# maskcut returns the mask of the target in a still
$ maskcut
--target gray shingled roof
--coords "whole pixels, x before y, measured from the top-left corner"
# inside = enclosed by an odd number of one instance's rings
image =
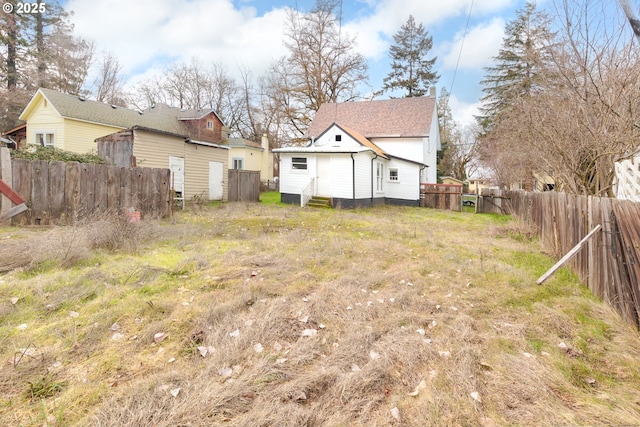
[[[187,119],[198,119],[208,114],[213,110],[183,110],[171,107],[164,104],[159,104],[152,108],[147,109],[141,112],[86,99],[48,89],[40,88],[42,93],[62,117],[126,128],[137,126],[178,134],[186,134],[187,132],[181,121]]]
[[[430,135],[431,123],[436,102],[436,98],[426,97],[415,97],[383,100],[337,103],[326,103],[321,105],[308,129],[308,136],[316,138],[333,123],[353,129],[367,138],[378,137],[420,137]]]

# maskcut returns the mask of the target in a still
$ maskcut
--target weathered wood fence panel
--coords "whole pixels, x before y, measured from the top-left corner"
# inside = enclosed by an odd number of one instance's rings
[[[34,161],[19,159],[11,159],[12,176],[8,184],[26,200],[28,210],[12,218],[12,224],[35,225],[68,224],[78,219],[95,213],[114,212],[140,211],[142,216],[165,217],[170,216],[170,169],[136,168],[127,168],[87,163]]]
[[[514,215],[535,227],[545,251],[559,258],[568,252],[591,230],[599,223],[602,228],[574,258],[567,264],[589,288],[592,293],[615,307],[624,319],[640,328],[640,234],[640,205],[629,201],[606,198],[579,196],[555,192],[529,193],[521,191],[495,190],[483,190],[479,198],[477,211],[483,213],[496,213]]]
[[[458,184],[434,184],[420,183],[420,206],[436,209],[460,211],[462,208],[463,186]]]
[[[260,171],[255,171],[232,169],[228,169],[228,200],[231,202],[235,201],[248,202],[259,202],[260,188]]]

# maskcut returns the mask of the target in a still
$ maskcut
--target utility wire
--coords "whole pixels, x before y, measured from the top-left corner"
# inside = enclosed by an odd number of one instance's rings
[[[457,60],[456,65],[449,92],[449,97],[453,90],[454,85],[459,65],[463,49],[464,44],[467,34],[471,15],[473,7],[474,1],[475,0],[471,0],[471,2],[466,23],[465,30],[463,36],[459,53]]]

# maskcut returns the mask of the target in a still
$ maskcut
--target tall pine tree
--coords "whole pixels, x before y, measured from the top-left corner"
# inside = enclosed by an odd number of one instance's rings
[[[438,82],[439,76],[432,69],[437,57],[426,59],[433,45],[433,39],[424,28],[422,24],[416,25],[414,18],[411,14],[407,21],[393,37],[395,43],[390,48],[389,53],[392,60],[391,71],[384,80],[383,91],[406,90],[406,97],[417,97],[425,95],[428,91],[430,86]]]
[[[517,11],[515,19],[506,24],[503,42],[498,54],[494,59],[495,65],[485,68],[487,74],[482,82],[484,95],[482,99],[483,106],[480,110],[480,115],[476,117],[484,133],[491,131],[500,112],[507,108],[517,99],[524,96],[530,96],[538,90],[539,83],[549,69],[550,59],[550,50],[555,35],[550,30],[550,18],[544,13],[537,10],[535,2],[527,2],[524,8]]]

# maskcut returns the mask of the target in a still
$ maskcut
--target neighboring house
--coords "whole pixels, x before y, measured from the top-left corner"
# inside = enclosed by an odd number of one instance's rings
[[[122,167],[130,167],[134,166],[171,169],[171,187],[176,193],[176,199],[180,200],[198,198],[206,200],[227,200],[227,175],[228,147],[208,142],[193,140],[183,135],[137,126],[130,128],[97,139],[98,154],[112,164]]]
[[[83,97],[70,95],[47,89],[40,88],[27,105],[19,119],[26,121],[26,143],[55,147],[69,151],[84,153],[97,150],[96,141],[130,141],[132,145],[116,163],[123,162],[130,165],[171,169],[174,174],[173,182],[178,186],[174,189],[185,198],[197,196],[214,200],[226,200],[226,188],[220,196],[219,182],[213,187],[211,183],[218,180],[218,174],[222,174],[223,188],[226,184],[226,172],[228,165],[228,149],[219,144],[228,137],[224,124],[212,109],[184,110],[161,104],[139,111],[89,100]]]
[[[269,139],[265,133],[261,140],[261,144],[241,138],[230,138],[222,144],[229,148],[229,169],[252,170],[256,170],[260,171],[260,178],[262,182],[273,181],[274,176],[273,169],[273,154],[269,145]]]
[[[333,124],[307,147],[290,147],[273,150],[280,154],[280,189],[282,202],[296,204],[304,203],[310,196],[316,196],[330,198],[332,206],[348,207],[382,205],[383,203],[419,206],[421,174],[426,167],[423,163],[394,156],[386,152],[359,133],[337,124]]]
[[[492,182],[490,179],[477,177],[479,178],[468,178],[468,192],[472,194],[481,194],[483,189],[487,189],[492,187]]]
[[[11,148],[23,148],[26,144],[26,124],[21,124],[3,133],[2,137],[11,141]]]
[[[437,153],[441,148],[435,94],[432,90],[431,97],[408,98],[373,101],[322,104],[308,130],[310,142],[306,147],[288,147],[272,150],[280,155],[280,189],[282,201],[286,203],[304,203],[308,195],[329,197],[333,206],[351,207],[389,203],[419,206],[420,194],[420,183],[436,183]]]
[[[27,122],[26,143],[57,147],[69,151],[85,153],[96,149],[95,139],[135,126],[140,126],[165,132],[185,135],[192,139],[215,143],[219,143],[228,138],[223,131],[223,123],[212,109],[196,110],[184,110],[160,104],[144,110],[134,110],[89,100],[81,96],[70,95],[48,89],[41,88],[37,91],[21,114],[20,119]]]
[[[441,179],[440,179],[443,184],[452,185],[459,185],[463,186],[464,184],[464,182],[453,177],[446,176],[442,176]]]

